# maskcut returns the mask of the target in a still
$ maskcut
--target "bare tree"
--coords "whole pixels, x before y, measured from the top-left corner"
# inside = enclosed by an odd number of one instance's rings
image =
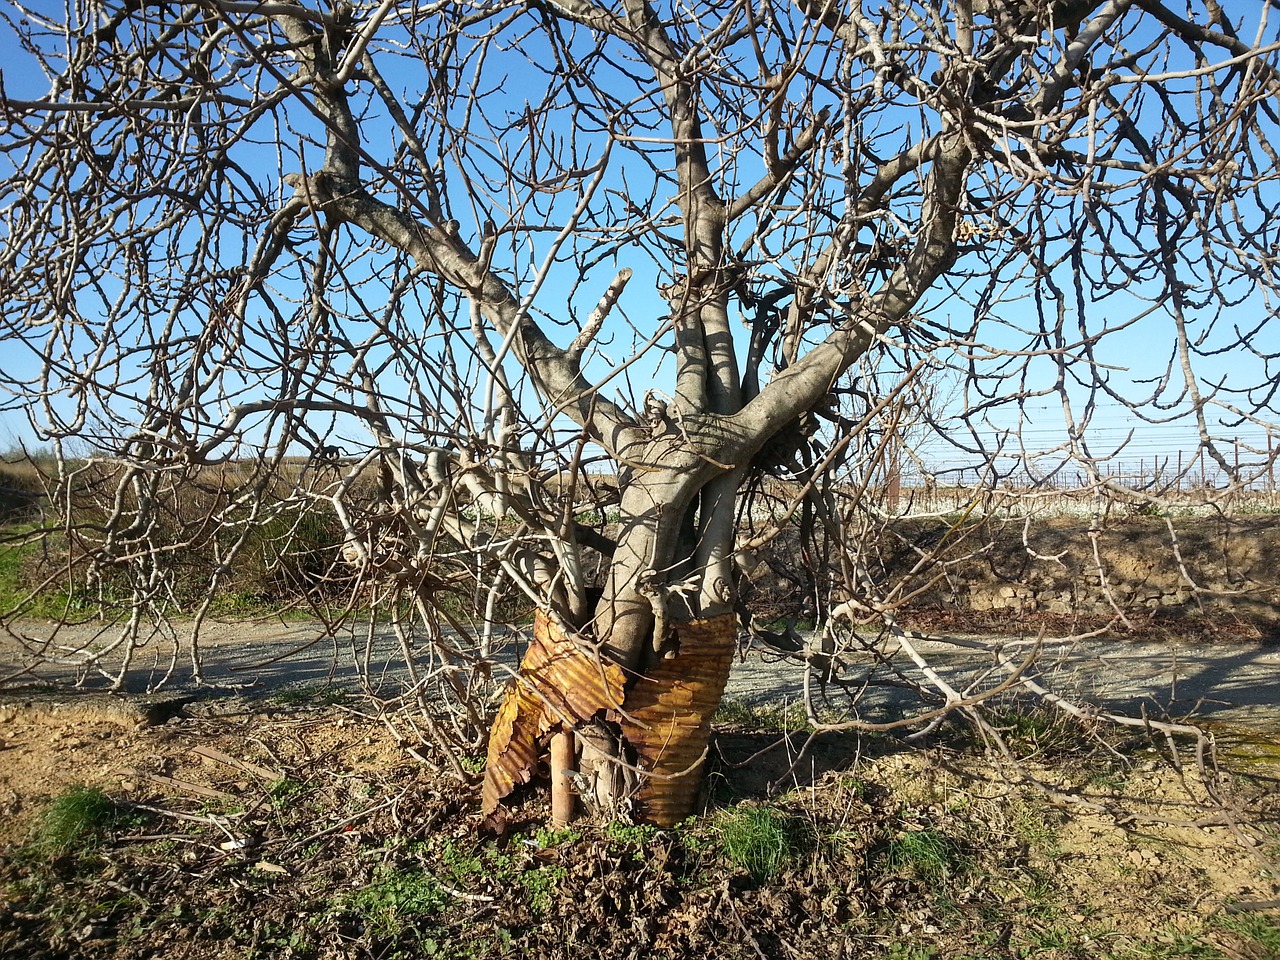
[[[1238,493],[1267,468],[1270,447],[1235,458],[1230,445],[1245,425],[1251,438],[1274,430],[1277,342],[1276,31],[1270,2],[1175,9],[1159,0],[895,0],[879,4],[768,0],[665,6],[642,1],[340,3],[209,1],[198,5],[69,1],[60,17],[10,1],[5,17],[20,46],[3,78],[3,380],[42,436],[93,457],[65,458],[58,479],[67,506],[96,489],[103,505],[92,523],[67,522],[93,571],[116,570],[123,615],[114,637],[130,649],[175,606],[174,565],[167,559],[198,531],[221,530],[189,641],[198,677],[198,630],[252,533],[287,506],[331,510],[343,529],[343,557],[379,617],[402,637],[409,662],[424,630],[433,653],[415,676],[416,694],[440,687],[467,702],[470,667],[487,655],[487,627],[473,644],[439,632],[494,623],[512,591],[541,611],[535,640],[491,735],[487,802],[493,805],[529,773],[555,730],[578,729],[592,781],[582,791],[616,801],[618,772],[641,772],[641,801],[662,822],[687,812],[741,616],[744,577],[762,546],[792,519],[812,535],[793,573],[811,614],[826,623],[883,621],[910,593],[879,582],[846,546],[885,516],[870,494],[887,464],[910,465],[926,433],[991,483],[1014,478],[1025,488],[1075,470],[1094,491],[1122,486],[1105,471],[1090,421],[1103,404],[1122,402],[1136,421],[1193,423],[1199,445]],[[1061,438],[1032,444],[1018,432],[1028,408],[1053,402]],[[468,580],[481,587],[477,621],[463,622],[441,598]],[[919,568],[945,572],[941,548],[917,545]],[[965,691],[946,690],[944,708],[965,707]],[[188,491],[202,481],[209,496],[193,505]]]

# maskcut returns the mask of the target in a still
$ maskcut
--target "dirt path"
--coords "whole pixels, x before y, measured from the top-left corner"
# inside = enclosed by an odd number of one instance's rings
[[[1111,640],[1045,642],[1033,672],[1059,693],[1128,712],[1221,719],[1280,730],[1280,646],[1254,643],[1168,644]],[[346,631],[331,636],[315,623],[241,622],[207,626],[201,642],[205,684],[214,689],[246,688],[248,692],[330,684],[367,688],[386,696],[404,687],[403,655],[393,635],[383,632],[370,636]],[[109,644],[113,633],[87,626],[55,630],[50,623],[29,623],[0,636],[0,691],[78,683],[89,689],[108,689],[111,682],[104,673],[85,669],[76,648]],[[727,697],[750,706],[775,706],[804,697],[804,668],[797,660],[751,650],[733,666]],[[154,686],[171,670],[165,689],[194,690],[188,637],[180,635],[152,638],[136,654],[124,690],[138,694]],[[928,641],[919,648],[942,676],[961,688],[991,660],[988,654]],[[858,693],[857,711],[870,719],[892,711],[904,700],[902,691],[877,686]],[[494,657],[498,679],[515,662],[518,644],[506,644]],[[846,659],[845,680],[857,680],[870,664],[870,657],[853,655]],[[823,692],[834,703],[848,706],[849,698],[837,684],[828,684]],[[119,656],[104,658],[106,673],[118,670]],[[1008,655],[1020,660],[1028,648],[1014,644]]]

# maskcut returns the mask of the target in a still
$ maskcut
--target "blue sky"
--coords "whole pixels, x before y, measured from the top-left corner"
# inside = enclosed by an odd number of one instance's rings
[[[625,360],[635,339],[648,333],[668,308],[653,291],[662,279],[652,262],[632,252],[616,262],[602,262],[575,287],[559,276],[551,280],[537,303],[570,303],[579,316],[587,314],[619,265],[637,271],[618,310],[617,319],[630,318],[636,329],[617,322],[601,341],[600,355],[589,368],[592,376],[605,377],[611,365]],[[1119,404],[1103,403],[1095,415],[1091,435],[1102,450],[1120,445],[1133,432],[1123,459],[1126,463],[1176,457],[1179,450],[1192,450],[1196,445],[1194,433],[1186,424],[1143,424]],[[1127,331],[1112,335],[1110,347],[1102,356],[1117,381],[1139,382],[1159,375],[1169,355],[1168,320],[1157,315]],[[1050,445],[1061,432],[1061,405],[1039,398],[1014,411],[1003,411],[992,417],[991,429],[1022,426],[1024,437]],[[32,68],[7,31],[0,31],[0,56],[6,93],[10,98],[37,98],[46,88],[42,77]],[[1238,351],[1204,359],[1200,372],[1207,382],[1223,377],[1257,382],[1269,373],[1259,361]],[[626,373],[641,394],[648,387],[669,391],[671,373],[668,355],[657,353],[642,359]],[[0,413],[0,444],[31,441],[33,435],[20,408],[24,398],[0,400],[7,409]],[[5,372],[21,377],[37,373],[32,356],[11,343],[2,351]],[[1106,307],[1120,314],[1142,308],[1137,298],[1114,295]],[[1264,448],[1268,445],[1261,428],[1243,428],[1236,431],[1246,444]],[[1258,295],[1236,308],[1245,319],[1269,309]],[[938,443],[921,446],[921,454],[944,464],[951,455]],[[1280,335],[1272,324],[1263,335],[1274,342],[1257,344],[1263,350],[1280,351]],[[520,76],[511,76],[508,96],[514,110],[521,101]],[[529,261],[534,262],[546,251],[546,239],[534,238]],[[954,311],[962,318],[963,308],[957,300],[948,300],[935,308]],[[575,194],[567,191],[555,200],[561,206],[574,200]],[[745,352],[746,330],[739,327],[739,352]],[[562,343],[572,335],[572,330],[558,334]],[[605,186],[617,188],[621,182],[611,179]],[[1018,307],[1007,305],[1011,321]],[[1052,372],[1047,370],[1032,378],[1044,379]],[[1233,431],[1223,427],[1224,438]],[[474,227],[464,222],[463,230]]]

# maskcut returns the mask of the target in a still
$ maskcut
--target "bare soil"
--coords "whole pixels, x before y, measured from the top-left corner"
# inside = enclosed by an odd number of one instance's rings
[[[1010,712],[1006,731],[1021,761],[995,763],[961,732],[924,751],[886,739],[825,737],[800,757],[804,736],[735,723],[719,727],[705,815],[673,831],[579,823],[566,832],[543,829],[547,813],[536,792],[518,804],[508,836],[487,839],[480,831],[476,786],[423,746],[408,715],[368,716],[361,705],[237,700],[197,701],[170,719],[105,697],[0,703],[0,956],[17,958],[484,957],[883,957],[905,960],[980,958],[1210,958],[1272,960],[1279,955],[1280,739],[1254,728],[1217,730],[1220,768],[1201,770],[1185,748],[1175,758],[1164,741],[1097,739],[1044,714]],[[115,816],[61,851],[32,844],[52,800],[79,783],[99,787],[114,801]],[[758,847],[779,850],[776,867],[764,869],[732,838],[744,819],[762,811],[768,824]]]

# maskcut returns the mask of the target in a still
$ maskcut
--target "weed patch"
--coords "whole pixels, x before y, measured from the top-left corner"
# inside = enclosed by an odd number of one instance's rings
[[[382,940],[398,937],[407,925],[423,917],[432,916],[443,910],[450,901],[434,876],[422,870],[385,867],[380,869],[369,883],[349,898],[348,906],[360,919],[366,932],[372,937]]]
[[[795,838],[797,827],[792,818],[778,810],[767,806],[743,806],[722,815],[716,829],[720,844],[727,858],[737,866],[747,871],[756,882],[763,883],[777,875],[796,849]]]
[[[959,845],[942,831],[929,827],[904,829],[886,844],[881,855],[885,867],[891,871],[913,875],[927,881],[936,882],[948,879],[961,871],[965,861]]]
[[[1223,913],[1215,915],[1210,924],[1215,931],[1217,939],[1226,950],[1235,949],[1239,954],[1250,950],[1260,957],[1280,957],[1280,914],[1274,909],[1264,912]]]
[[[341,687],[330,684],[302,684],[281,689],[272,695],[272,701],[283,706],[298,707],[317,707],[338,705],[350,702],[351,696],[349,691]]]
[[[630,824],[614,821],[605,825],[605,836],[619,845],[642,847],[646,845],[656,837],[660,829],[650,824]]]
[[[54,798],[38,818],[31,845],[39,853],[56,856],[86,851],[96,846],[118,817],[118,807],[114,800],[99,788],[76,785]]]

